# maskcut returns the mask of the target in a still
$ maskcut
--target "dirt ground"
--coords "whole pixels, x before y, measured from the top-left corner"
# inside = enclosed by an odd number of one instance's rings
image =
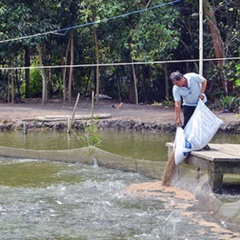
[[[118,106],[119,103],[113,101],[107,100],[100,100],[99,103],[94,105],[94,114],[110,114],[112,119],[128,119],[139,120],[149,122],[174,123],[174,109],[156,105],[136,105],[127,103],[123,103],[123,104],[119,109],[112,106]],[[31,100],[22,103],[0,103],[0,120],[8,120],[33,119],[42,116],[47,116],[72,115],[75,103],[70,104],[59,101],[50,101],[43,105],[42,106],[41,101]],[[80,100],[77,106],[75,114],[79,115],[84,114],[91,114],[91,100]],[[240,121],[239,114],[235,113],[224,113],[214,112],[217,116],[225,122],[225,123],[230,122]]]

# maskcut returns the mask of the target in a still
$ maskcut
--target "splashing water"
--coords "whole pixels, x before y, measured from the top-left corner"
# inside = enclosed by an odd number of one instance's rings
[[[197,239],[215,239],[219,239],[217,234],[209,228],[193,221],[192,216],[202,218],[203,213],[199,205],[194,199],[178,198],[174,197],[176,193],[171,188],[166,191],[161,188],[161,184],[135,173],[130,173],[97,167],[97,165],[89,166],[78,164],[71,164],[42,161],[10,159],[1,159],[0,169],[4,168],[5,176],[0,178],[0,240],[21,239],[27,240],[48,239],[92,239],[117,239],[140,239],[144,240],[169,239]],[[148,188],[135,191],[128,190],[133,186],[143,186],[147,182],[158,186],[154,189]],[[151,193],[146,196],[146,192]]]

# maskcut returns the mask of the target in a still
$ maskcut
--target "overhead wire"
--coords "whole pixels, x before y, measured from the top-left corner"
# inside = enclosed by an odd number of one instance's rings
[[[105,22],[132,15],[155,9],[162,7],[166,5],[173,5],[182,0],[176,0],[166,3],[164,3],[150,7],[145,8],[127,13],[122,14],[117,16],[115,16],[105,19],[92,22],[81,24],[65,28],[61,29],[44,32],[31,35],[14,38],[11,39],[1,40],[0,43],[2,43],[10,42],[32,38],[46,35],[53,34],[64,35],[70,30],[80,28],[97,24],[104,22]],[[61,33],[61,32],[65,32],[62,34]]]
[[[137,65],[141,65],[152,64],[150,65],[157,64],[163,64],[167,63],[172,64],[182,62],[180,63],[187,62],[199,62],[199,59],[181,59],[177,60],[157,61],[137,62],[124,62],[110,63],[90,64],[86,64],[66,65],[56,65],[50,66],[52,65],[46,66],[40,66],[20,67],[0,67],[0,70],[15,70],[34,69],[51,69],[64,68],[68,68],[72,67],[74,68],[93,67],[99,66],[101,67],[120,66]],[[229,58],[215,58],[203,59],[204,62],[214,61],[233,60],[240,60],[240,57],[233,57]]]
[[[166,5],[173,5],[176,3],[182,1],[180,0],[175,0],[170,2],[157,5],[134,11],[105,19],[78,25],[73,26],[66,28],[56,30],[48,31],[43,33],[39,33],[31,35],[14,38],[5,40],[1,40],[0,43],[3,43],[31,38],[52,34],[65,35],[69,30],[93,25],[98,24],[104,22],[106,22],[120,18],[125,17],[136,14],[155,9],[162,7]],[[197,62],[200,60],[198,59],[188,59],[182,60],[183,59],[179,60],[158,61],[138,62],[129,62],[111,63],[89,64],[64,65],[45,66],[41,66],[19,67],[0,67],[0,70],[11,70],[30,69],[34,68],[39,69],[48,69],[53,68],[51,69],[62,68],[68,68],[72,67],[76,68],[101,66],[102,67],[113,66],[128,65],[132,65],[155,64],[173,63],[186,62]],[[239,60],[240,58],[238,57],[233,57],[231,58],[219,58],[203,59],[204,62],[208,61],[229,60]],[[61,34],[61,32],[65,32],[63,33]]]

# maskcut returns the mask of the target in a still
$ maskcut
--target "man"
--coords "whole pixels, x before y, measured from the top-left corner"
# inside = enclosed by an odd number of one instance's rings
[[[174,85],[172,90],[173,96],[175,103],[175,115],[176,125],[179,126],[185,127],[187,123],[190,119],[193,114],[198,102],[199,98],[206,102],[206,97],[205,93],[207,85],[207,80],[202,76],[196,73],[188,73],[183,75],[183,74],[178,71],[177,71],[170,74],[170,80]],[[181,97],[183,100],[183,110],[184,122],[182,126],[181,115]],[[206,150],[210,150],[210,147],[207,145],[202,149]]]

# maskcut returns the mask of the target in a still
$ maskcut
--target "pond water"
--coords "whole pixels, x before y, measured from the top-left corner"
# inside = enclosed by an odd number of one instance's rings
[[[100,131],[99,134],[101,139],[101,143],[100,148],[107,151],[124,156],[143,159],[156,160],[166,160],[166,155],[167,149],[165,145],[167,141],[172,141],[174,138],[173,134],[166,134],[162,133],[156,134],[146,133],[128,132],[106,131]],[[62,131],[38,131],[28,131],[27,136],[20,131],[14,132],[0,132],[0,146],[12,147],[29,149],[42,150],[58,150],[78,148],[83,146],[84,142],[80,140],[73,134],[69,135]],[[80,131],[76,136],[81,136],[83,135]]]
[[[198,197],[204,200],[203,206],[193,198],[187,197],[187,193],[180,189],[165,189],[161,187],[159,182],[138,174],[86,165],[44,161],[39,161],[28,159],[18,159],[0,158],[0,240],[20,239],[29,240],[57,239],[66,240],[72,239],[81,240],[123,240],[140,239],[144,240],[169,239],[236,239],[240,237],[239,232],[240,225],[228,218],[228,223],[219,212],[213,216],[210,212],[214,209],[215,204],[223,201],[222,207],[227,212],[239,211],[240,200],[237,195],[216,198],[206,187],[205,181],[207,177],[205,173],[200,180],[204,182],[198,190]],[[101,148],[113,153],[134,158],[161,161],[166,161],[167,151],[165,143],[174,139],[174,134],[132,133],[105,131],[100,133],[102,140]],[[4,146],[39,150],[42,149],[51,150],[78,148],[82,145],[74,135],[69,136],[63,132],[29,131],[26,136],[20,132],[0,132],[0,145]],[[217,135],[212,142],[240,143],[240,137],[233,135]],[[189,170],[182,181],[177,185],[186,187],[190,184],[194,186],[195,172]],[[127,191],[130,186],[144,186],[145,182],[149,183],[148,187],[134,191]],[[157,184],[157,188],[150,188],[151,184]],[[206,199],[212,199],[210,206]]]
[[[167,151],[166,142],[170,142],[174,141],[174,133],[147,133],[135,132],[113,131],[100,131],[99,133],[101,140],[100,148],[109,152],[123,156],[140,159],[144,159],[158,161],[166,161]],[[81,141],[73,134],[69,135],[62,131],[28,131],[28,134],[23,134],[22,131],[10,132],[0,132],[0,146],[12,147],[29,149],[40,150],[58,150],[78,148],[83,146],[83,141]],[[216,143],[231,143],[240,144],[240,135],[236,135],[218,134],[213,138],[211,142]],[[77,136],[81,136],[81,133],[77,133]]]

